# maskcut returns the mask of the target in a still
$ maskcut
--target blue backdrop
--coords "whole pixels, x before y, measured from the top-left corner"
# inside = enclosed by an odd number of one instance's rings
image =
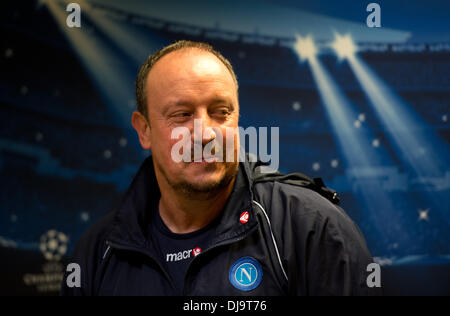
[[[426,8],[418,1],[377,1],[381,9],[381,28],[369,28],[366,24],[368,1],[215,1],[169,2],[101,0],[81,1],[81,29],[66,26],[66,1],[7,1],[1,8],[0,89],[0,201],[0,294],[55,295],[58,291],[64,265],[79,238],[87,228],[117,205],[142,161],[150,154],[142,150],[130,123],[131,113],[135,110],[134,83],[138,68],[150,53],[176,40],[184,39],[208,42],[230,59],[235,68],[240,87],[241,126],[278,126],[280,133],[280,171],[299,171],[314,177],[322,177],[327,185],[341,193],[343,207],[365,235],[371,253],[382,266],[382,283],[386,294],[450,294],[450,169],[449,165],[450,121],[450,4],[446,1],[428,1]]]

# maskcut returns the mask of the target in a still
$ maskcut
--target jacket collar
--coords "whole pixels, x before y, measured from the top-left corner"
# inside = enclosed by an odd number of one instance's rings
[[[159,202],[160,196],[160,192],[154,170],[152,157],[150,156],[144,161],[126,193],[120,207],[115,212],[113,225],[108,237],[108,241],[121,246],[130,248],[148,249],[152,244],[149,238],[148,228],[152,217],[151,212],[155,211]],[[256,215],[253,211],[252,206],[253,195],[251,190],[252,184],[251,172],[247,153],[243,162],[240,162],[233,190],[224,207],[214,236],[211,240],[211,246],[244,235],[254,228],[257,224]],[[247,223],[240,223],[240,217],[245,212],[249,212],[249,218]]]

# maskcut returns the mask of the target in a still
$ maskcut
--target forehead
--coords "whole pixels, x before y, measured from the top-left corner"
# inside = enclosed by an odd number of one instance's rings
[[[210,94],[215,94],[215,98],[219,95],[232,98],[237,96],[235,82],[228,68],[214,54],[195,48],[189,48],[169,53],[160,59],[149,72],[146,84],[146,91],[148,98],[148,103],[153,104],[167,101],[167,99],[175,99],[178,97],[185,97],[189,95],[193,97],[198,96],[206,97]]]

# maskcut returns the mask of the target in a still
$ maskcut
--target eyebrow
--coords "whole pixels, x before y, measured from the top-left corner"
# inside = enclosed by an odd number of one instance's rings
[[[231,99],[228,99],[224,97],[217,97],[219,98],[214,98],[210,103],[210,105],[215,105],[221,103],[225,103],[223,104],[230,105],[234,110],[235,106],[233,104]]]
[[[165,116],[166,115],[170,108],[175,107],[189,106],[193,103],[186,100],[178,100],[180,101],[172,102],[167,102],[169,103],[165,104],[164,109],[162,114]]]
[[[164,110],[163,111],[163,115],[166,115],[170,108],[175,107],[192,106],[193,102],[186,100],[177,100],[179,101],[172,102],[168,102],[165,106]],[[234,111],[235,107],[230,99],[226,97],[216,97],[208,103],[210,104],[208,105],[215,105],[219,103],[224,103],[231,106]]]

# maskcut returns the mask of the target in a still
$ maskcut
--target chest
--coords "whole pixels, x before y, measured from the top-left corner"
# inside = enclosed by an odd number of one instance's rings
[[[193,258],[191,258],[183,279],[182,290],[178,289],[173,280],[167,271],[164,264],[141,254],[117,250],[113,250],[109,259],[100,272],[101,276],[98,281],[96,294],[101,295],[116,295],[120,296],[133,295],[143,296],[178,295],[201,296],[249,296],[284,295],[283,285],[278,276],[272,261],[271,256],[259,234],[254,234],[242,241],[206,250]],[[189,255],[181,251],[172,258],[183,260],[182,258]],[[191,249],[190,256],[194,255]]]

